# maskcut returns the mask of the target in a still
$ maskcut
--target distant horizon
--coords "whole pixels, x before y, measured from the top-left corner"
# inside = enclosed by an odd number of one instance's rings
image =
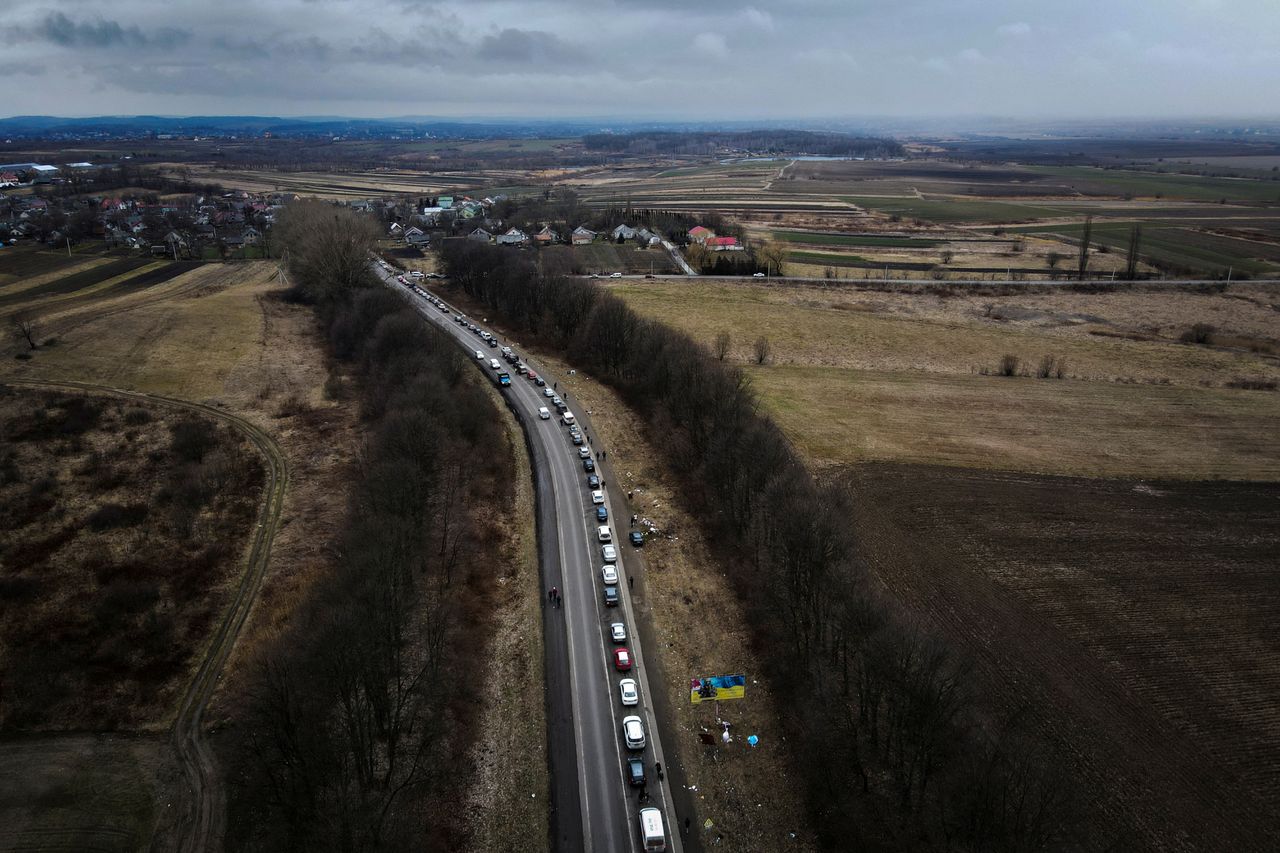
[[[100,122],[125,121],[143,123],[149,119],[170,122],[209,120],[226,121],[274,121],[321,124],[334,122],[478,125],[493,124],[520,126],[615,124],[621,126],[663,125],[701,128],[758,126],[762,129],[791,128],[801,130],[829,129],[835,132],[857,132],[837,129],[861,125],[894,124],[928,127],[938,133],[1031,127],[1067,129],[1082,126],[1110,128],[1177,125],[1227,127],[1254,124],[1262,126],[1273,125],[1280,133],[1280,113],[1249,115],[1238,114],[1156,115],[1119,117],[1102,115],[1010,116],[975,113],[964,114],[828,116],[684,117],[676,115],[608,114],[528,117],[508,114],[476,115],[407,114],[395,115],[375,115],[235,112],[217,113],[194,112],[190,113],[91,113],[81,114],[29,113],[0,116],[0,123],[33,122]]]

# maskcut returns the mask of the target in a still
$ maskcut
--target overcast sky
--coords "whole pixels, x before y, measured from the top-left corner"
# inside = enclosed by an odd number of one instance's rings
[[[2,36],[0,115],[217,114],[393,116],[614,116],[728,119],[819,117],[984,115],[1040,117],[1277,116],[1280,112],[1280,0],[754,0],[315,0],[0,0]]]

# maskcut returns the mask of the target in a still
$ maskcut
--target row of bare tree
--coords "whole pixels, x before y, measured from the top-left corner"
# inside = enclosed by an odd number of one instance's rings
[[[689,506],[710,507],[699,519],[727,556],[723,564],[750,618],[755,646],[778,690],[792,700],[786,718],[805,775],[814,825],[826,849],[850,849],[868,844],[994,850],[1034,850],[1050,846],[1065,838],[1069,814],[1059,777],[1011,724],[982,723],[965,664],[877,591],[861,561],[851,525],[853,495],[840,483],[817,483],[774,422],[762,413],[742,371],[717,359],[705,347],[657,321],[641,318],[619,299],[583,280],[543,277],[518,255],[468,241],[447,242],[441,251],[452,283],[499,312],[524,334],[564,348],[572,362],[614,386],[642,415],[662,441],[672,468],[685,484]]]
[[[411,312],[395,295],[352,273],[359,257],[367,264],[364,220],[328,206],[302,205],[287,217],[292,274],[306,297],[314,297],[336,361],[354,375],[367,439],[354,467],[345,522],[335,534],[322,575],[291,618],[290,626],[256,662],[246,714],[235,735],[229,847],[248,850],[304,850],[453,849],[460,841],[458,823],[447,816],[467,776],[459,768],[480,680],[466,675],[482,670],[488,619],[478,603],[481,564],[495,562],[478,530],[477,513],[485,502],[510,491],[513,472],[497,413],[481,388],[466,379],[465,365],[453,344]],[[312,219],[320,235],[302,227]]]

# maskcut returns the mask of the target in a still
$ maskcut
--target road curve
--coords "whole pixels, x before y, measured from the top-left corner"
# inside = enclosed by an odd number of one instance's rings
[[[653,770],[656,761],[667,765],[649,695],[653,695],[647,677],[628,594],[625,541],[617,540],[620,605],[616,608],[603,605],[600,568],[603,563],[595,518],[582,462],[557,418],[540,420],[537,409],[551,404],[541,388],[512,370],[511,385],[500,390],[524,431],[534,471],[537,501],[539,553],[542,573],[552,811],[552,850],[603,853],[639,853],[638,796],[628,787],[623,772],[627,755],[641,756],[647,768],[649,803],[663,813],[668,850],[683,853],[667,781],[659,783]],[[491,381],[497,381],[488,361],[501,355],[454,318],[458,310],[443,311],[374,264],[373,271],[423,317],[451,337]],[[634,670],[626,675],[640,682],[640,706],[626,709],[618,701],[618,675],[612,667],[608,625],[616,620],[627,623]],[[622,741],[621,719],[634,713],[642,718],[648,743],[643,751],[629,752]],[[605,497],[612,529],[625,539],[627,528]],[[561,591],[563,607],[549,607],[544,594],[554,586]],[[556,380],[523,354],[521,359],[553,385]]]
[[[247,619],[265,573],[288,482],[288,467],[282,451],[270,435],[245,419],[210,406],[169,397],[76,381],[35,379],[0,379],[0,384],[80,391],[180,409],[219,420],[240,432],[262,456],[266,465],[266,486],[244,573],[232,600],[207,647],[198,670],[182,695],[170,738],[188,785],[188,802],[181,807],[175,841],[178,851],[221,850],[225,821],[225,796],[201,727],[202,716],[227,659]]]

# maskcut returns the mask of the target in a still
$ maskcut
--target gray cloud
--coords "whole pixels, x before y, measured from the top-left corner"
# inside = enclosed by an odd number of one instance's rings
[[[495,34],[485,36],[478,45],[474,55],[481,60],[524,65],[539,63],[558,65],[579,63],[585,58],[584,52],[550,33],[540,31],[506,28]]]
[[[66,114],[168,112],[513,115],[657,115],[705,118],[853,117],[875,115],[1081,116],[1275,114],[1274,93],[1280,85],[1280,19],[1273,0],[1187,0],[1159,5],[1148,0],[1081,0],[1054,5],[1015,0],[714,0],[421,0],[218,0],[210,4],[112,0],[109,19],[95,13],[102,0],[3,0],[9,33],[2,62],[25,76],[6,92],[4,111]],[[645,92],[651,97],[618,99],[619,91]]]
[[[116,21],[99,19],[93,22],[76,22],[60,11],[47,15],[33,31],[34,36],[64,47],[82,47],[103,48],[115,46],[173,48],[189,40],[192,34],[187,30],[171,27],[164,27],[146,34],[137,26],[123,26]]]

